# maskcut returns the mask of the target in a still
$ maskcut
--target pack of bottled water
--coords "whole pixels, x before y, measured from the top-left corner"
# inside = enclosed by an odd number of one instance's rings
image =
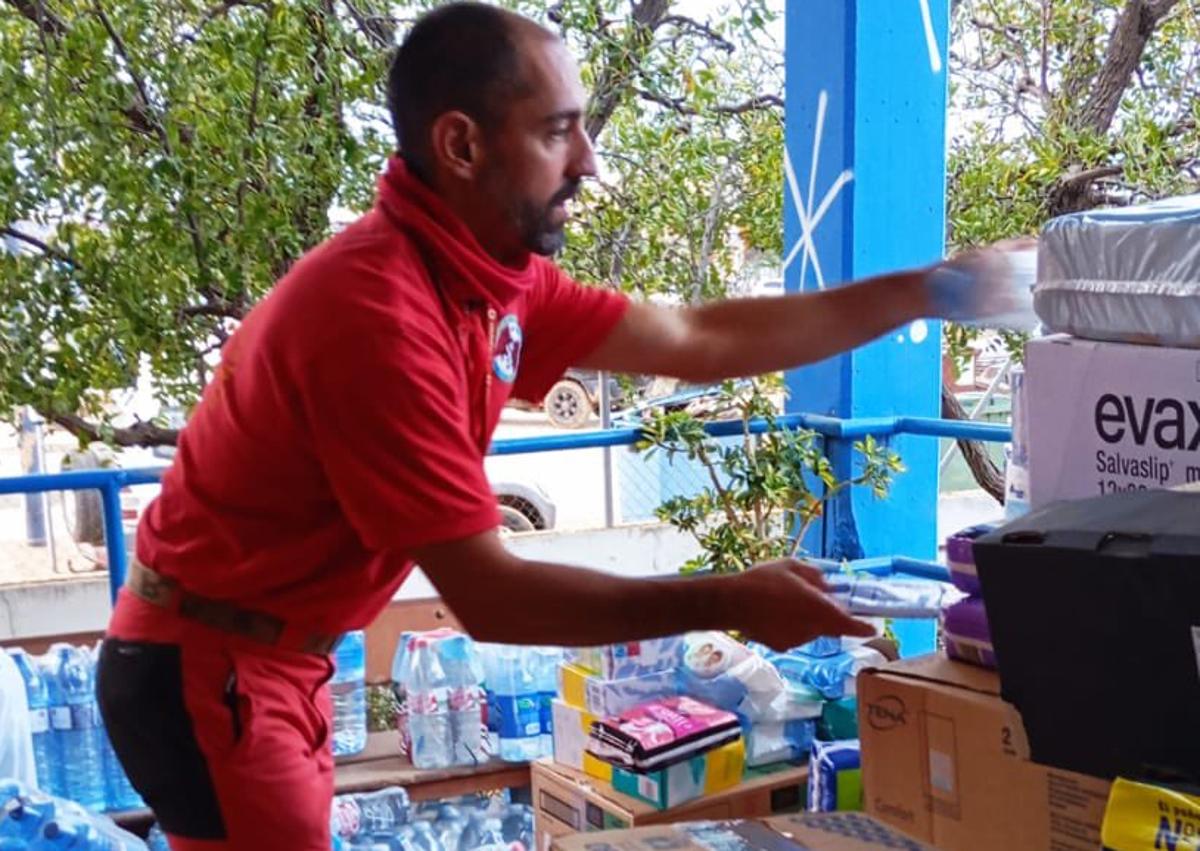
[[[344,851],[485,851],[533,851],[533,812],[529,806],[511,802],[508,793],[497,795],[472,795],[461,798],[413,805],[404,789],[394,787],[367,794],[336,796],[331,811],[332,848]]]
[[[402,747],[418,768],[439,768],[476,764],[493,755],[510,762],[528,762],[553,753],[552,704],[557,691],[557,670],[565,654],[559,648],[474,644],[469,637],[449,629],[423,633],[403,633],[393,661],[393,679],[402,707],[399,727]]]
[[[77,803],[28,788],[16,781],[0,781],[0,847],[6,851],[51,851],[55,849],[70,849],[74,851],[147,851],[147,846],[141,839],[121,829],[105,816],[90,812]]]
[[[565,652],[559,648],[498,645],[480,645],[488,703],[488,729],[495,742],[495,752],[502,760],[512,762],[527,762],[551,755],[553,751],[552,705],[558,689],[557,673]]]
[[[92,648],[56,642],[43,656],[33,656],[19,648],[8,649],[8,653],[20,674],[23,682],[37,778],[37,788],[52,796],[75,802],[91,812],[140,809],[145,804],[130,783],[114,751],[103,725],[96,698],[96,666],[100,644]]]
[[[484,694],[481,661],[475,643],[467,636],[451,629],[424,633],[405,633],[401,638],[393,664],[393,677],[403,698],[402,723],[402,739],[415,766],[425,770],[478,764],[488,758],[484,722]]]

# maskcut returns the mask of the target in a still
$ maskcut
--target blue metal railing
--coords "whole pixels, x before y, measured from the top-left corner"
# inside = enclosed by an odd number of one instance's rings
[[[127,564],[124,534],[121,522],[120,491],[127,486],[157,483],[166,467],[129,469],[98,469],[0,478],[0,495],[68,490],[96,489],[101,493],[111,596],[114,600],[125,579]],[[1009,443],[1012,429],[1005,425],[918,417],[892,417],[845,419],[809,414],[792,414],[777,417],[776,427],[811,429],[833,440],[845,440],[869,436],[882,437],[904,434]],[[636,427],[498,440],[491,445],[490,454],[503,455],[629,445],[637,441],[641,433]],[[949,579],[945,567],[935,563],[899,556],[861,559],[851,563],[850,568],[880,574],[896,572],[924,578]],[[704,427],[714,437],[742,434],[743,423],[735,420],[709,423]],[[762,433],[771,429],[767,421],[757,420],[750,423],[752,433]]]

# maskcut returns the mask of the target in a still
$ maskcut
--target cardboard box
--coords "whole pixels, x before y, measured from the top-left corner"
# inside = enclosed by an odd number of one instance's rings
[[[1200,481],[1200,351],[1092,341],[1058,335],[1029,341],[1025,351],[1025,381],[1029,452],[1029,499],[1034,510],[1061,499],[1076,499],[1132,489],[1159,489]]]
[[[1020,713],[1000,698],[997,673],[933,655],[896,662],[860,673],[858,681],[865,812],[945,851],[1096,851],[1100,846],[1100,829],[1110,785],[1108,781],[1032,763]]]
[[[637,773],[618,767],[611,768],[611,785],[615,791],[647,803],[660,810],[681,806],[692,801],[716,795],[735,787],[741,782],[745,768],[745,745],[741,738],[720,747],[652,772]],[[601,774],[597,779],[605,779]]]
[[[570,834],[702,820],[751,819],[796,811],[804,807],[807,767],[791,767],[771,772],[749,772],[736,787],[716,795],[699,799],[673,809],[659,810],[648,804],[615,791],[611,786],[577,771],[543,760],[532,765],[532,783],[538,851],[548,851],[551,841]]]
[[[857,813],[826,813],[801,815],[757,821],[733,821],[677,824],[565,837],[553,842],[553,851],[712,851],[808,851],[813,848],[822,851],[877,851],[884,848],[899,851],[929,851],[926,846],[865,815]]]

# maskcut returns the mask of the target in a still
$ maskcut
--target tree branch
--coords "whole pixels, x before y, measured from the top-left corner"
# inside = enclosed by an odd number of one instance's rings
[[[1087,130],[1100,135],[1108,132],[1127,86],[1140,63],[1147,44],[1161,19],[1177,4],[1178,0],[1128,0],[1118,19],[1110,38],[1102,65],[1095,77],[1088,96],[1082,107],[1073,117],[1072,126],[1077,130]]]
[[[722,50],[728,53],[732,53],[736,50],[734,45],[706,24],[686,16],[680,15],[667,15],[660,20],[656,29],[668,25],[674,25],[683,30],[688,30],[702,35]]]
[[[26,18],[38,26],[42,33],[57,38],[66,34],[67,28],[63,21],[53,14],[42,0],[7,0],[11,5]]]
[[[228,300],[219,298],[207,301],[202,304],[184,306],[179,311],[180,318],[207,317],[231,318],[241,320],[248,312],[249,308],[242,299]]]
[[[610,44],[596,79],[585,125],[589,138],[595,141],[622,100],[630,90],[634,77],[652,46],[653,33],[667,15],[672,0],[641,0],[634,3],[628,33],[623,41]]]
[[[150,422],[140,421],[128,428],[107,429],[74,414],[50,413],[39,411],[48,420],[55,423],[71,432],[74,436],[85,438],[89,441],[105,441],[121,446],[147,446],[176,445],[180,430],[162,428]]]
[[[976,482],[991,496],[1003,505],[1004,499],[1004,477],[978,441],[958,440],[957,445],[968,465]],[[944,382],[941,389],[941,416],[946,419],[963,420],[969,419],[967,413]]]
[[[767,94],[755,96],[739,104],[716,105],[705,110],[705,114],[715,114],[736,115],[750,112],[785,108],[784,99],[776,95]],[[636,87],[635,92],[640,98],[666,107],[682,115],[694,116],[702,113],[689,105],[681,98],[673,98]]]
[[[364,15],[352,0],[342,0],[359,29],[375,47],[382,49],[388,49],[394,46],[396,26],[394,19],[376,15],[370,16]]]
[[[33,236],[9,227],[0,227],[0,234],[11,237],[38,249],[45,254],[78,269],[79,265],[71,256]]]
[[[1079,187],[1084,187],[1097,180],[1120,175],[1124,172],[1124,166],[1110,165],[1070,173],[1059,179],[1059,185],[1065,189],[1073,189]]]

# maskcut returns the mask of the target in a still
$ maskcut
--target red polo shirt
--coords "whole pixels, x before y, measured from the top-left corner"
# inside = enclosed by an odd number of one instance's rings
[[[501,266],[483,251],[462,223],[395,158],[381,180],[375,209],[300,260],[245,320],[226,345],[220,366],[180,438],[177,455],[138,530],[138,559],[194,592],[267,612],[319,632],[338,632],[366,625],[391,598],[412,567],[409,554],[414,547],[468,536],[497,526],[498,512],[482,464],[502,408],[511,394],[536,402],[571,364],[595,349],[622,317],[628,301],[612,291],[580,286],[544,258],[530,255],[518,269]]]

